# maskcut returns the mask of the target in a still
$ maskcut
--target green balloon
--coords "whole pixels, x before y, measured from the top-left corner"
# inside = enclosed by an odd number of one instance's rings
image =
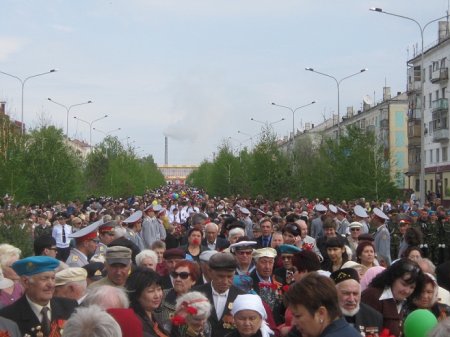
[[[437,320],[435,316],[431,311],[424,309],[417,309],[408,315],[404,323],[404,332],[406,337],[426,337],[428,333],[436,326]]]

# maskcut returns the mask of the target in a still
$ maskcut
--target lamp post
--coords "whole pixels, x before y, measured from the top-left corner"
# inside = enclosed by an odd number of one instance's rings
[[[70,111],[73,107],[82,105],[94,103],[90,100],[85,102],[75,104],[68,106],[65,105],[61,103],[57,102],[50,98],[48,98],[49,101],[64,108],[66,111],[67,116],[66,121],[66,138],[68,138],[69,117],[69,115]]]
[[[281,119],[270,123],[267,121],[263,122],[265,121],[256,120],[258,119],[251,118],[251,122],[252,121],[262,124],[267,128],[273,125],[285,120],[285,118],[281,118]]]
[[[97,128],[93,128],[93,130],[94,130],[101,133],[105,135],[105,137],[111,134],[112,133],[122,130],[121,129],[120,127],[109,131],[105,131],[107,132],[101,130]]]
[[[313,101],[309,103],[298,107],[297,108],[293,108],[286,106],[274,103],[274,102],[271,103],[272,105],[290,110],[292,113],[292,150],[294,147],[295,129],[295,112],[298,110],[314,104],[317,102],[315,101]]]
[[[253,136],[247,133],[243,132],[239,130],[237,132],[240,134],[247,136],[248,136],[251,141],[251,146],[253,149]]]
[[[90,122],[84,120],[75,116],[74,115],[74,119],[78,120],[85,123],[89,125],[90,131],[90,141],[89,145],[91,149],[92,147],[92,126],[95,122],[99,121],[108,117],[108,115],[105,115],[101,117],[94,120]]]
[[[312,68],[308,67],[310,68],[305,68],[305,70],[309,71],[328,77],[332,79],[336,82],[337,88],[337,96],[338,100],[337,104],[338,118],[337,126],[338,126],[337,138],[339,144],[340,136],[340,86],[341,82],[349,78],[353,77],[362,73],[368,70],[367,68],[362,69],[359,71],[353,74],[347,76],[339,80],[335,77],[331,75],[317,71]]]
[[[439,18],[432,20],[428,22],[422,26],[418,21],[413,18],[385,11],[381,8],[370,8],[370,10],[376,12],[405,19],[414,22],[418,27],[420,31],[421,41],[421,57],[420,61],[421,75],[420,100],[421,104],[421,125],[420,142],[421,146],[420,151],[420,164],[419,187],[419,196],[420,202],[423,206],[425,202],[425,151],[425,139],[424,134],[425,124],[424,126],[425,118],[425,111],[424,113],[425,106],[423,103],[423,85],[424,77],[423,79],[424,69],[424,30],[432,23],[442,19],[447,18],[447,16],[443,16]]]
[[[23,135],[25,131],[24,124],[24,88],[26,83],[29,79],[41,76],[52,73],[57,71],[57,69],[52,69],[46,72],[33,75],[29,76],[23,79],[22,79],[17,76],[1,71],[0,72],[1,73],[16,79],[21,82],[21,132]]]

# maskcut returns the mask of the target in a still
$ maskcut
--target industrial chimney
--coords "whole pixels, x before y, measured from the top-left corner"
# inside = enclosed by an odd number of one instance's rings
[[[169,137],[165,136],[165,157],[164,164],[167,165],[168,165],[168,138]]]

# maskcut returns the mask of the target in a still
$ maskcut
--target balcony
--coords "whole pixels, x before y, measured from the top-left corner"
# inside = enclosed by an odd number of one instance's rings
[[[434,113],[440,111],[448,111],[448,99],[444,98],[440,98],[442,99],[439,99],[432,101],[432,113]]]
[[[432,72],[431,81],[433,83],[448,81],[448,68],[442,68]]]
[[[421,110],[420,108],[416,108],[414,109],[409,109],[407,114],[408,118],[408,120],[420,120],[421,118]]]
[[[433,142],[444,142],[449,140],[450,132],[450,130],[448,129],[436,129],[434,130],[433,131],[433,136],[432,134],[433,140]]]
[[[410,83],[408,83],[407,88],[407,92],[408,94],[412,94],[413,92],[417,92],[421,90],[421,81],[414,81]]]

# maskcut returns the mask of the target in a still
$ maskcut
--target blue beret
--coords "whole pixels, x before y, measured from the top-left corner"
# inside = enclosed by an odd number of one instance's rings
[[[40,273],[50,271],[54,271],[60,264],[58,260],[54,258],[46,256],[32,256],[16,261],[12,266],[13,270],[20,276],[31,276]]]
[[[301,251],[301,249],[296,246],[288,244],[283,244],[278,247],[281,254],[294,254]]]

